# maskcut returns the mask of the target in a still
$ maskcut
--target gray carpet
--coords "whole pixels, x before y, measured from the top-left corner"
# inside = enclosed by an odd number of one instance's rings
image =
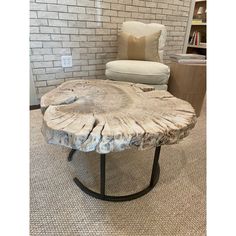
[[[164,235],[197,236],[206,234],[206,154],[205,111],[198,119],[198,123],[187,138],[178,144],[169,146],[163,146],[161,150],[160,159],[161,172],[159,181],[154,189],[146,195],[138,199],[128,202],[117,203],[101,201],[87,195],[78,188],[73,181],[73,176],[79,176],[84,183],[94,190],[98,190],[99,186],[99,160],[98,155],[92,153],[86,154],[76,153],[72,163],[67,163],[67,157],[70,149],[46,144],[40,130],[42,117],[39,110],[30,111],[31,121],[30,155],[30,235],[83,235],[100,235],[104,236],[113,235],[121,236],[154,235]],[[107,155],[107,194],[128,194],[143,189],[147,184],[150,177],[150,170],[152,163],[154,150],[142,151],[144,152],[129,151]]]

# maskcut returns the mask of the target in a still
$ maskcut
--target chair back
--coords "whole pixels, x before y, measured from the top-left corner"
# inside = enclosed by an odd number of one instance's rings
[[[141,22],[135,21],[126,21],[128,22],[124,22],[121,29],[122,31],[133,35],[137,37],[140,37],[155,33],[156,32],[160,30],[161,30],[161,35],[159,39],[159,50],[158,50],[161,62],[163,62],[164,47],[165,45],[167,34],[166,28],[164,25],[156,23],[152,23],[146,24]]]

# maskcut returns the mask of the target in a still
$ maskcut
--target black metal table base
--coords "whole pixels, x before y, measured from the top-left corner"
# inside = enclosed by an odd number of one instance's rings
[[[86,187],[85,185],[81,183],[79,179],[75,177],[74,181],[79,188],[86,193],[98,199],[117,202],[120,201],[129,201],[140,197],[144,195],[154,188],[154,187],[157,183],[159,179],[160,171],[160,167],[158,162],[160,153],[161,146],[160,146],[156,148],[153,163],[151,177],[148,187],[136,193],[128,195],[122,196],[116,196],[106,195],[105,192],[105,183],[106,175],[105,177],[106,170],[105,172],[106,160],[106,155],[101,153],[100,158],[100,193],[95,192]],[[73,155],[76,150],[72,149],[68,157],[68,161],[72,161]]]

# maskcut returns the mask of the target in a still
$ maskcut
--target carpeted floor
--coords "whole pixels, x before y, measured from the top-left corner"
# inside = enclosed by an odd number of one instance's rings
[[[39,110],[30,111],[31,121],[30,158],[30,235],[49,235],[86,236],[95,235],[108,236],[112,235],[123,236],[157,236],[168,235],[193,236],[206,235],[206,145],[205,122],[205,111],[198,119],[198,123],[187,138],[177,145],[167,146],[162,146],[160,157],[160,164],[161,172],[159,181],[154,189],[146,195],[133,201],[120,203],[106,202],[90,197],[79,189],[73,181],[73,177],[77,175],[91,188],[95,189],[99,188],[99,158],[95,153],[85,154],[76,153],[72,163],[67,163],[67,157],[70,149],[46,144],[40,130],[42,117]],[[142,152],[130,151],[112,154],[107,156],[107,194],[127,194],[140,190],[145,187],[150,177],[150,169],[152,164],[154,149]]]

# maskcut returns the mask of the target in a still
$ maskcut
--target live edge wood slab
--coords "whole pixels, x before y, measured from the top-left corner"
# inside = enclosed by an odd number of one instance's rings
[[[196,122],[196,117],[194,109],[189,103],[175,97],[166,91],[155,90],[153,87],[147,85],[105,80],[74,80],[66,82],[44,95],[41,99],[41,110],[43,114],[43,121],[42,132],[48,143],[61,145],[85,152],[95,151],[99,153],[107,153],[115,151],[120,151],[131,148],[135,148],[141,150],[167,144],[174,144],[188,135],[189,130],[193,128]]]

